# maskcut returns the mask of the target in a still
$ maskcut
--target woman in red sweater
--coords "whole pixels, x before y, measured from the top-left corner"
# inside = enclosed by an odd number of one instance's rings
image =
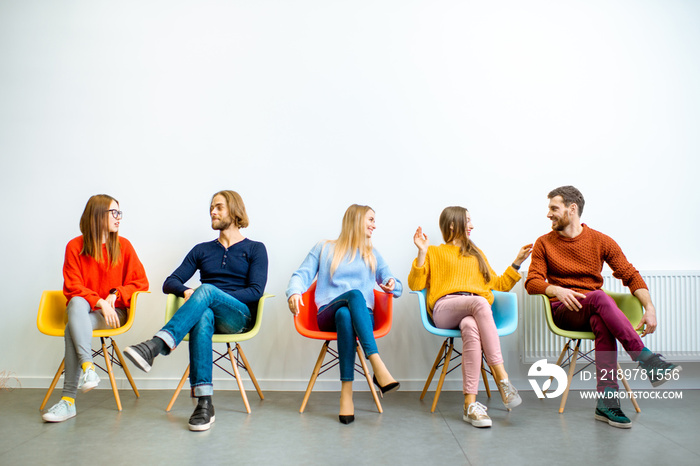
[[[76,415],[75,399],[78,389],[86,392],[96,387],[100,380],[94,369],[91,346],[92,333],[93,329],[117,328],[127,321],[127,312],[133,292],[148,290],[148,282],[145,271],[130,242],[124,238],[119,237],[118,232],[122,213],[116,200],[107,194],[93,195],[88,201],[80,220],[81,235],[71,240],[67,245],[63,269],[64,281],[64,294],[67,300],[67,323],[65,331],[65,372],[63,393],[60,401],[42,415],[45,422],[62,422]]]

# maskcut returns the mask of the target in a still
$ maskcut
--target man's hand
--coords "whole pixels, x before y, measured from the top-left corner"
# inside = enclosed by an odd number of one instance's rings
[[[392,277],[391,280],[390,278],[386,284],[387,285],[381,284],[379,284],[379,286],[383,291],[387,293],[391,293],[394,289],[396,284],[394,279]]]
[[[643,329],[642,336],[653,333],[657,327],[656,312],[655,308],[653,304],[648,289],[642,288],[637,290],[633,293],[640,301],[645,310],[645,312],[636,330]]]
[[[184,302],[186,302],[191,296],[194,292],[196,290],[192,289],[188,289],[183,292],[184,298]]]
[[[582,306],[578,299],[582,299],[586,296],[579,292],[557,286],[551,285],[546,289],[546,294],[551,297],[555,297],[559,301],[565,305],[569,310],[577,312],[582,308]]]
[[[654,333],[657,326],[656,313],[655,309],[653,304],[648,304],[646,308],[645,307],[645,312],[636,330],[642,329],[644,332],[640,335],[643,337],[648,334]]]
[[[288,301],[288,305],[290,310],[294,316],[298,315],[302,304],[302,299],[300,294],[294,294],[289,297]]]

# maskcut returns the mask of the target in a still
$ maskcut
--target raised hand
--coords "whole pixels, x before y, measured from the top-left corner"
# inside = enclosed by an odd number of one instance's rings
[[[427,236],[422,231],[422,227],[419,226],[416,231],[413,238],[415,244],[419,250],[419,251],[423,252],[427,251],[429,245],[429,241]]]
[[[533,245],[534,244],[528,244],[524,246],[519,250],[515,260],[513,262],[514,265],[519,266],[529,257],[532,251]]]

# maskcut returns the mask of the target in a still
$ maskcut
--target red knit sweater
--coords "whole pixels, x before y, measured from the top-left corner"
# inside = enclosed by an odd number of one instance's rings
[[[638,289],[647,289],[646,285],[640,274],[626,258],[618,244],[611,238],[583,224],[583,231],[574,238],[567,238],[554,231],[538,238],[534,246],[525,287],[529,294],[544,294],[547,286],[554,285],[584,293],[600,289],[603,284],[602,269],[605,262],[613,271],[613,276],[621,280],[633,293]]]
[[[136,291],[147,291],[149,285],[144,268],[130,242],[123,237],[119,237],[121,253],[119,261],[114,267],[107,265],[107,259],[106,245],[103,244],[102,262],[98,263],[94,258],[80,253],[83,245],[83,237],[79,236],[71,240],[67,245],[63,269],[64,283],[63,290],[67,300],[77,296],[85,298],[94,310],[99,299],[106,298],[112,288],[116,288],[118,292],[118,297],[115,303],[115,308],[129,308],[132,294]]]

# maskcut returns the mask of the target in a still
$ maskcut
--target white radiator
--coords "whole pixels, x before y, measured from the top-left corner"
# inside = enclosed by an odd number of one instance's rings
[[[654,333],[643,338],[645,345],[655,352],[663,354],[670,361],[700,361],[700,271],[657,271],[641,273],[649,288],[652,299],[657,311],[658,326]],[[544,318],[541,298],[528,296],[521,288],[520,317],[521,352],[523,363],[532,363],[544,357],[553,363],[561,351],[566,339],[556,336],[549,331]],[[604,289],[619,292],[630,292],[620,281],[609,275],[604,274]],[[629,361],[629,357],[618,342],[620,361]],[[592,341],[582,341],[582,350],[592,349]]]

